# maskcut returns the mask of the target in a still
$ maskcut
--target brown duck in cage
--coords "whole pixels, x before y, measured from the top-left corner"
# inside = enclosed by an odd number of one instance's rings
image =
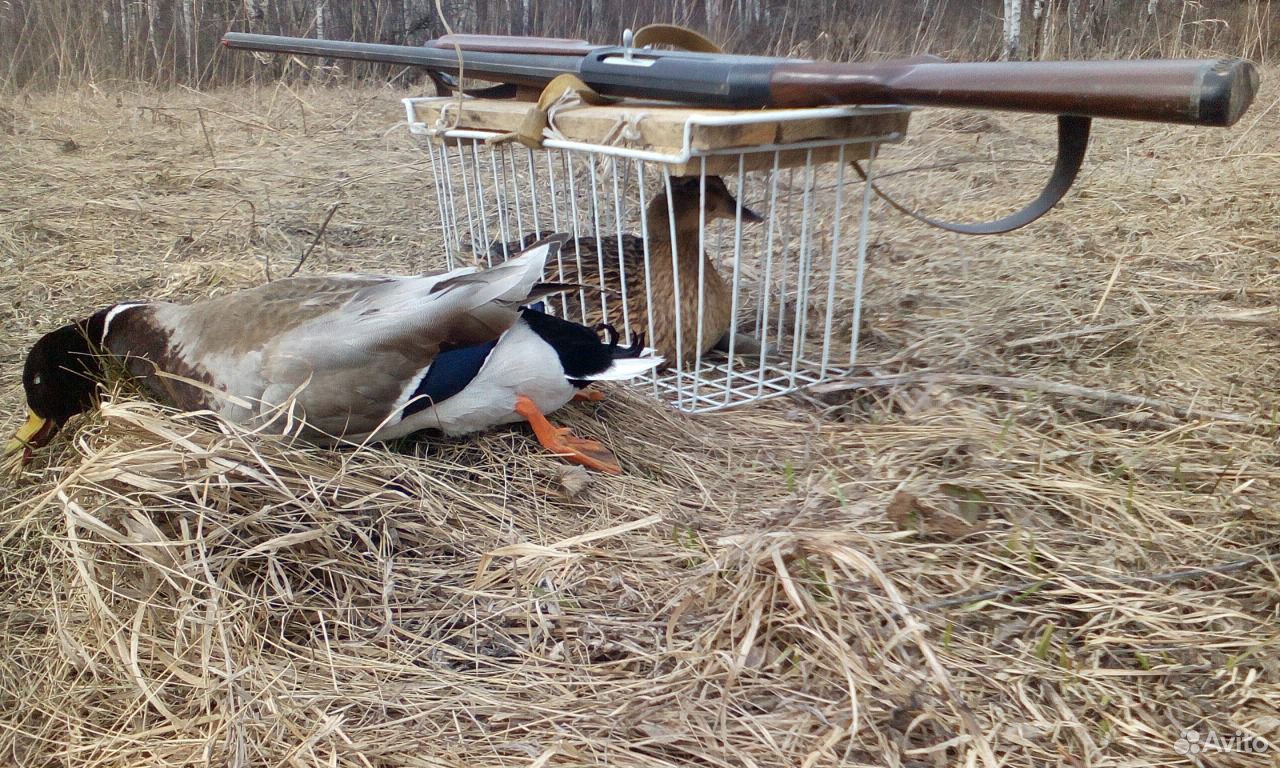
[[[722,219],[758,223],[764,218],[738,201],[719,176],[697,176],[670,178],[670,195],[664,185],[646,206],[644,230],[648,238],[631,233],[601,237],[588,236],[568,240],[556,260],[548,262],[548,279],[601,288],[599,297],[584,290],[558,298],[560,312],[569,317],[589,323],[610,322],[644,338],[671,366],[690,367],[714,348],[726,349],[733,311],[732,287],[702,247],[704,223]],[[528,243],[552,234],[538,231],[512,242],[495,242],[488,247],[488,261],[496,264],[521,251]],[[738,350],[745,351],[749,342],[743,338]]]

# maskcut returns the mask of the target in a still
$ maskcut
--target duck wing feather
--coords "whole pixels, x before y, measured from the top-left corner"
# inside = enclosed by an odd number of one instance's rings
[[[546,257],[559,241],[550,241],[531,248],[527,253],[499,267],[481,272],[466,271],[422,278],[404,278],[364,285],[340,306],[299,325],[274,340],[264,351],[262,371],[266,385],[261,396],[266,411],[293,399],[310,428],[335,436],[363,436],[398,420],[402,396],[443,349],[492,342],[517,321],[519,306],[538,294]]]
[[[500,267],[481,272],[469,267],[445,273],[406,277],[354,274],[291,278],[189,305],[158,303],[122,315],[113,331],[112,352],[132,356],[131,371],[147,380],[148,387],[161,398],[187,409],[210,408],[235,421],[249,422],[273,416],[279,407],[289,402],[294,417],[304,418],[309,437],[365,435],[394,418],[399,398],[442,349],[493,341],[516,321],[519,305],[549,289],[541,280],[547,255],[563,241],[550,239]],[[156,368],[206,385],[196,388],[153,375]],[[210,393],[219,390],[232,396],[224,399]]]

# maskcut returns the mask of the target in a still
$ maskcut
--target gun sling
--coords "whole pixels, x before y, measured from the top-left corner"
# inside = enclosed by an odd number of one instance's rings
[[[1048,212],[1071,188],[1083,163],[1087,148],[1091,124],[1091,118],[1060,114],[1058,118],[1058,135],[1057,158],[1049,180],[1038,196],[1020,210],[996,220],[973,224],[952,223],[929,217],[903,206],[872,183],[872,190],[894,209],[914,219],[943,230],[964,234],[996,234],[1008,232],[1030,224]],[[853,167],[865,182],[869,180],[860,163],[854,162]]]

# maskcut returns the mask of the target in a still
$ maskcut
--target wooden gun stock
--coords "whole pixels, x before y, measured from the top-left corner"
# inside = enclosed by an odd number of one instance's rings
[[[897,63],[848,65],[806,62],[778,64],[770,81],[771,100],[778,106],[812,106],[816,104],[902,104],[918,106],[956,107],[1223,126],[1233,125],[1250,105],[1260,83],[1255,66],[1242,60],[1125,60],[1121,61],[1081,61],[923,64]]]

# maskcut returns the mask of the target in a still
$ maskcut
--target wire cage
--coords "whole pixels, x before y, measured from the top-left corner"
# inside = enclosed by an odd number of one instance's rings
[[[569,235],[547,279],[599,286],[548,299],[549,312],[587,324],[605,320],[631,341],[639,334],[667,357],[667,367],[648,375],[639,385],[685,412],[707,412],[781,395],[850,373],[857,360],[862,291],[870,224],[871,180],[878,145],[903,139],[909,112],[899,107],[842,107],[748,112],[593,106],[556,126],[539,150],[501,139],[510,120],[494,119],[493,114],[514,115],[511,103],[436,97],[404,99],[411,132],[421,137],[430,158],[449,267],[494,264],[517,254],[523,245],[551,232]],[[861,160],[866,180],[850,166]]]

